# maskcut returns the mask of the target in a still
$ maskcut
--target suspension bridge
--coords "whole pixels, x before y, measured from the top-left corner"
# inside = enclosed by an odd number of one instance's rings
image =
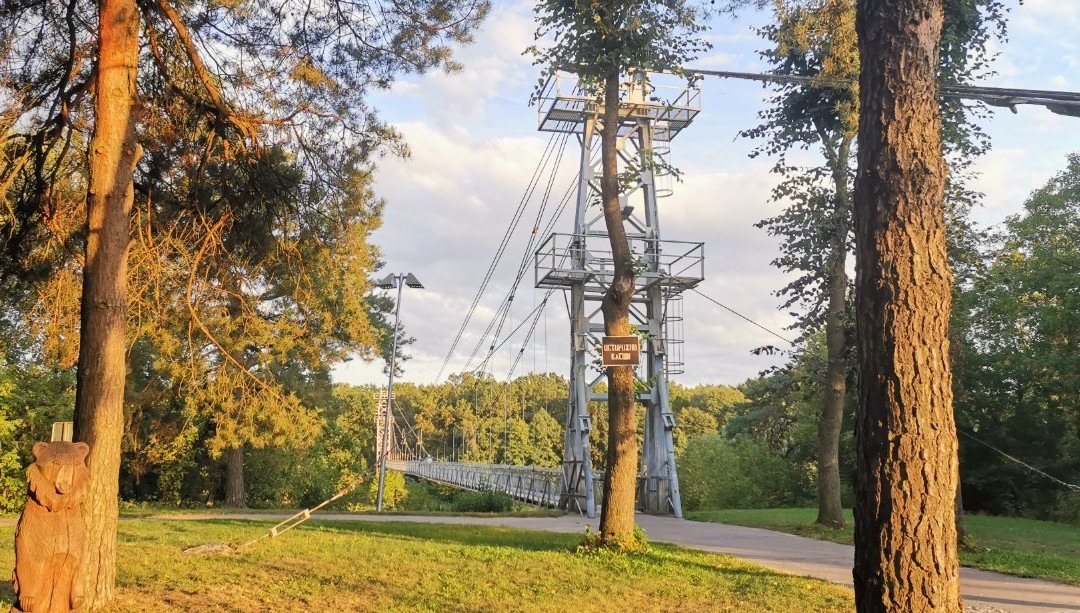
[[[437,460],[423,448],[422,439],[407,422],[399,429],[393,418],[393,399],[382,393],[376,418],[377,458],[385,455],[388,469],[419,479],[475,491],[497,490],[525,503],[558,508],[594,518],[602,499],[604,473],[592,467],[590,448],[591,417],[587,403],[608,400],[602,385],[606,371],[599,366],[604,326],[599,306],[613,279],[614,263],[600,201],[600,140],[604,109],[599,97],[570,73],[554,73],[537,95],[538,129],[551,136],[435,378],[439,380],[458,348],[530,202],[539,193],[540,204],[514,279],[465,364],[468,373],[487,372],[495,353],[523,329],[526,333],[505,380],[510,381],[554,291],[563,292],[570,325],[570,369],[561,468],[485,464]],[[682,295],[689,290],[788,343],[792,342],[697,289],[704,278],[705,244],[661,238],[658,200],[673,195],[673,170],[668,161],[673,139],[690,125],[701,110],[703,76],[757,80],[805,87],[809,77],[689,70],[681,76],[643,71],[632,72],[620,89],[617,148],[620,177],[628,177],[619,196],[623,221],[634,259],[636,282],[630,317],[641,338],[641,359],[635,371],[639,402],[647,408],[636,498],[639,510],[652,514],[683,517],[672,431],[677,425],[669,403],[668,379],[683,372]],[[973,99],[996,106],[1038,105],[1063,115],[1080,116],[1080,93],[942,85],[942,97]],[[539,304],[513,329],[505,333],[513,301],[530,270],[534,287],[545,291]],[[557,203],[553,203],[555,177],[570,141],[578,145],[578,172]],[[574,216],[571,232],[554,231],[572,201]]]
[[[555,73],[538,94],[538,129],[551,134],[547,148],[444,361],[443,370],[454,353],[533,193],[543,184],[541,204],[512,285],[470,356],[466,370],[479,358],[480,348],[490,339],[487,351],[473,372],[484,370],[499,347],[528,322],[527,343],[551,295],[558,290],[565,294],[570,322],[570,371],[561,469],[443,462],[394,442],[405,439],[394,434],[392,420],[384,419],[394,400],[381,396],[376,424],[380,455],[387,454],[387,468],[430,481],[473,490],[498,490],[527,503],[556,507],[594,517],[601,502],[604,476],[592,466],[590,448],[591,417],[587,403],[607,400],[605,369],[598,366],[605,328],[599,306],[614,279],[615,263],[600,205],[600,144],[604,110],[596,95],[573,74]],[[672,170],[668,160],[671,142],[701,111],[701,79],[636,71],[622,84],[618,112],[618,166],[629,176],[619,197],[624,225],[635,262],[636,284],[629,316],[640,335],[640,360],[636,367],[637,399],[646,408],[637,500],[642,512],[683,516],[672,431],[676,424],[669,400],[668,377],[682,372],[681,294],[704,281],[704,243],[661,239],[657,200],[672,195]],[[535,287],[546,291],[542,303],[509,334],[502,335],[515,296],[530,269]],[[559,205],[544,221],[556,173],[570,139],[578,142],[579,170]],[[572,232],[552,231],[571,200],[575,203]],[[508,378],[516,368],[525,347],[524,342]]]

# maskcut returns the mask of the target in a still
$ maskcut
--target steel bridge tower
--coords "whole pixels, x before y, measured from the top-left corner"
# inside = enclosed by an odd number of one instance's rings
[[[639,267],[630,317],[643,337],[642,361],[637,370],[638,401],[647,407],[637,495],[639,511],[683,517],[672,435],[675,422],[668,398],[668,375],[682,373],[681,332],[681,293],[704,279],[704,244],[661,240],[657,199],[671,195],[671,168],[666,164],[671,140],[691,123],[701,109],[700,81],[667,74],[633,71],[621,88],[617,150],[621,173],[632,172],[637,180],[620,197],[628,238]],[[593,425],[587,403],[607,400],[607,394],[596,390],[606,374],[599,366],[599,344],[605,330],[600,305],[613,277],[613,260],[600,202],[600,138],[604,110],[600,93],[587,90],[575,75],[557,73],[546,83],[539,98],[539,131],[575,134],[581,146],[580,169],[573,234],[551,234],[535,254],[536,287],[569,290],[572,357],[561,485],[560,507],[595,516],[603,477],[591,467],[589,435]]]

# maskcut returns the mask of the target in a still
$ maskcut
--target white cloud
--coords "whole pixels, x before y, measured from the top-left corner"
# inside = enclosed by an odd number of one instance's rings
[[[521,52],[532,40],[531,2],[497,5],[474,45],[458,55],[466,69],[455,75],[431,75],[397,84],[374,101],[385,117],[400,129],[414,151],[411,160],[387,160],[377,173],[377,193],[388,200],[383,227],[372,237],[382,250],[388,271],[413,271],[428,289],[405,291],[402,319],[416,343],[407,350],[414,358],[405,365],[407,381],[430,382],[436,375],[549,137],[536,131],[536,110],[526,105],[538,71]],[[775,179],[767,173],[772,161],[746,159],[754,143],[734,138],[738,131],[755,125],[764,92],[759,84],[726,79],[705,81],[704,110],[691,127],[673,143],[673,162],[685,172],[685,183],[675,185],[675,196],[659,202],[663,238],[706,242],[706,278],[701,291],[783,335],[791,319],[777,309],[779,301],[772,293],[788,279],[769,264],[776,254],[776,240],[752,225],[780,209],[767,201]],[[996,149],[976,164],[983,173],[976,186],[987,193],[987,206],[975,215],[990,223],[1017,211],[1027,195],[1061,167],[1064,152],[1076,147],[1077,120],[1022,106],[1018,115],[999,110],[986,123]],[[686,373],[680,381],[737,383],[784,358],[750,355],[750,349],[781,341],[690,292],[685,298]],[[998,84],[1043,87],[1071,74],[1069,59],[1058,61],[1060,45],[1074,30],[1048,21],[1056,35],[1018,35],[1001,49]],[[505,293],[522,253],[536,208],[528,210],[448,369],[460,370]],[[568,327],[563,298],[556,293],[518,371],[536,368],[565,374],[568,363]],[[754,52],[760,43],[745,22],[725,22],[712,39],[716,46],[707,62],[753,70],[761,68]],[[339,381],[382,382],[381,364],[348,363],[335,372]],[[517,325],[540,297],[529,270],[507,325]],[[1028,0],[1016,15],[1050,11],[1059,24],[1076,23],[1076,10],[1061,12],[1054,2]],[[560,197],[575,169],[576,145],[572,139],[554,192]],[[505,372],[521,344],[517,338],[499,351],[492,364],[497,375]],[[559,230],[568,228],[569,211]]]
[[[1075,3],[1067,0],[1024,0],[1023,4],[1013,8],[1012,27],[1018,30],[1039,34],[1046,33],[1052,33],[1073,30],[1080,25],[1080,11]]]
[[[738,54],[726,52],[714,52],[706,55],[693,63],[695,67],[716,69],[724,67],[729,67],[737,64],[742,56]]]
[[[512,103],[524,102],[527,98],[512,100],[506,96],[508,92],[520,90],[521,86],[531,84],[533,72],[531,58],[521,55],[532,40],[533,29],[531,4],[522,2],[496,6],[484,25],[484,32],[475,43],[460,51],[456,59],[464,65],[463,70],[453,73],[435,73],[422,78],[418,86],[406,88],[401,92],[423,100],[429,114],[439,121],[450,123],[475,120],[483,118],[491,101],[499,98]]]

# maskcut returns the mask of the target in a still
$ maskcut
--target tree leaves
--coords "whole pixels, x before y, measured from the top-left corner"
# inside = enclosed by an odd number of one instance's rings
[[[1080,318],[1076,318],[1080,308],[1080,154],[1068,157],[1067,168],[1030,196],[1022,214],[1011,217],[987,254],[988,264],[972,273],[969,285],[962,288],[956,307],[962,322],[961,358],[963,383],[956,400],[959,426],[978,431],[980,437],[1067,481],[1080,480]],[[997,513],[1031,513],[1045,518],[1060,492],[1054,483],[1032,478],[1022,468],[1006,463],[980,445],[966,445],[961,447],[965,482],[964,501],[974,509]]]

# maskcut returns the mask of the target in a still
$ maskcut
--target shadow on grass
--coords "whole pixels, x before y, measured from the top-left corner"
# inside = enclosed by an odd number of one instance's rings
[[[351,535],[361,534],[375,537],[432,542],[464,546],[508,547],[525,551],[542,552],[546,551],[573,552],[581,541],[582,535],[571,533],[545,532],[486,525],[459,525],[415,522],[321,521],[313,519],[278,538],[309,533]],[[179,533],[205,540],[217,540],[237,545],[245,543],[265,533],[276,521],[241,519],[211,519],[192,521],[159,521],[148,519],[153,525],[152,531],[126,524],[132,528],[124,531],[121,538],[126,542],[147,541],[175,542]]]
[[[584,534],[534,531],[495,526],[476,526],[395,522],[361,523],[322,522],[307,526],[308,530],[344,534],[363,534],[373,536],[470,547],[504,547],[530,552],[553,552],[573,555],[583,538]],[[644,566],[631,565],[648,574],[670,574],[673,568],[691,570],[732,580],[755,582],[784,575],[768,568],[724,563],[722,557],[715,554],[685,550],[675,546],[659,544],[642,553],[614,554],[610,561],[619,564],[618,557],[625,555],[630,563],[641,562]],[[701,560],[702,555],[716,559],[716,563],[710,564]],[[597,561],[603,560],[605,556],[598,556]]]
[[[410,539],[464,546],[506,547],[535,552],[549,551],[572,552],[581,541],[581,535],[569,533],[542,532],[495,526],[434,524],[407,522],[313,522],[306,526],[307,530],[345,534],[362,534],[400,539]]]
[[[585,534],[537,531],[498,526],[399,522],[350,522],[313,520],[278,538],[300,537],[319,535],[363,535],[378,538],[465,547],[486,547],[509,548],[525,552],[574,554]],[[646,573],[667,573],[673,567],[714,575],[753,581],[774,578],[781,574],[763,567],[749,567],[733,562],[727,563],[722,555],[687,550],[666,544],[654,544],[645,552],[627,555],[626,561]],[[197,539],[221,540],[237,544],[246,542],[265,532],[277,521],[214,519],[194,522],[155,522],[154,533],[135,536],[164,541],[177,541],[176,532],[183,532]],[[164,535],[157,530],[168,524],[172,535]],[[609,560],[618,564],[618,557]],[[598,556],[597,561],[603,560],[605,556]]]
[[[694,555],[680,555],[684,552],[675,546],[667,545],[650,545],[649,550],[643,553],[635,554],[641,559],[650,561],[658,568],[672,565],[693,568],[712,574],[731,577],[740,576],[750,580],[774,579],[778,577],[783,577],[812,579],[783,573],[751,563],[744,562],[737,565],[723,565],[719,562],[724,559],[723,554],[715,554],[704,552],[686,552]],[[710,556],[717,559],[717,563],[711,564],[689,558],[699,555]],[[660,554],[664,550],[667,554]]]
[[[11,606],[15,601],[15,594],[12,583],[8,581],[4,581],[0,586],[0,604],[7,606]]]

